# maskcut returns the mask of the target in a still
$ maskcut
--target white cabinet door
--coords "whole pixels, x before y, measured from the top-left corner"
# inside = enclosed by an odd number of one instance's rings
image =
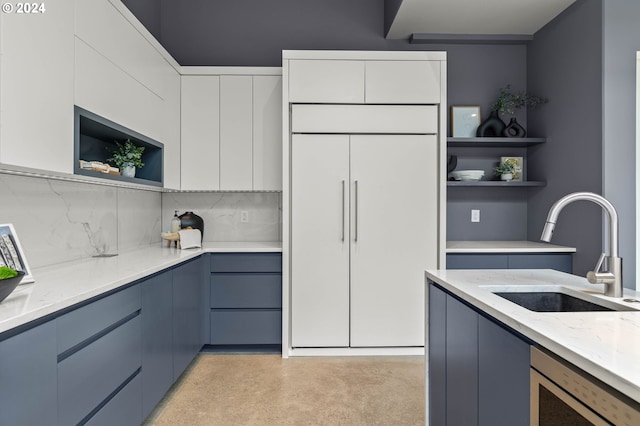
[[[292,347],[349,347],[349,241],[348,234],[349,140],[348,135],[293,135],[292,146],[292,177],[291,240],[293,257],[291,271]]]
[[[351,347],[424,346],[424,270],[437,267],[438,228],[437,137],[430,135],[353,135],[351,139],[351,171],[352,191],[351,206]]]
[[[250,190],[252,186],[252,139],[253,135],[252,126],[252,76],[220,76],[220,190]]]
[[[366,103],[381,104],[436,104],[441,102],[441,90],[440,61],[366,61]]]
[[[282,76],[253,76],[253,190],[261,190],[282,191]]]
[[[176,143],[167,132],[168,126],[166,115],[167,104],[178,102],[173,91],[177,71],[169,64],[158,50],[122,14],[109,0],[85,0],[75,2],[75,31],[76,35],[74,100],[76,105],[153,139],[165,144]],[[177,176],[173,176],[169,181],[174,180],[173,187]],[[173,104],[174,112],[177,105]],[[164,156],[169,154],[166,150]]]
[[[64,173],[73,173],[73,110],[74,6],[74,1],[46,2],[44,13],[35,14],[1,13],[0,18],[1,45],[0,80],[0,163],[10,164]],[[7,7],[12,4],[16,7],[17,3],[7,3]],[[24,2],[25,7],[32,4]]]
[[[219,85],[219,76],[182,76],[181,111],[181,190],[220,190],[219,164],[220,154],[219,119],[220,114],[219,107],[220,92]]]
[[[364,103],[364,81],[364,61],[311,60],[289,60],[289,103],[305,102],[324,103]]]

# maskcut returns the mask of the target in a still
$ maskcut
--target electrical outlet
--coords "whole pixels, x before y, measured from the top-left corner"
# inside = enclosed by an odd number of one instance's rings
[[[243,223],[248,223],[249,221],[249,212],[247,211],[241,211],[240,214],[240,222]]]
[[[476,209],[472,210],[471,211],[471,222],[475,223],[480,222],[480,210],[474,210]]]

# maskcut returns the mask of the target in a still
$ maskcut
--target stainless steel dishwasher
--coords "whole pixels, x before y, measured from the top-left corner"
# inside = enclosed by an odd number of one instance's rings
[[[636,426],[640,425],[640,404],[623,395],[611,387],[588,375],[570,364],[535,347],[531,347],[531,426],[597,425]]]

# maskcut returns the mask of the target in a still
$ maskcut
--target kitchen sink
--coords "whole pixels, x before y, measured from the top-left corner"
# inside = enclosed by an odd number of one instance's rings
[[[497,295],[529,310],[537,312],[586,312],[609,311],[636,311],[637,309],[584,294],[579,292],[554,286],[546,290],[524,291],[501,291],[497,289],[492,289],[492,292]],[[578,293],[575,295],[568,294],[569,292]]]

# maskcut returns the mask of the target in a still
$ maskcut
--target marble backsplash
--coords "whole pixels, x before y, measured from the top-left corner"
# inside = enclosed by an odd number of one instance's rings
[[[161,194],[157,192],[120,188],[76,182],[0,174],[0,223],[12,223],[15,229],[30,267],[35,268],[102,254],[117,253],[131,250],[160,242],[161,212]]]
[[[181,214],[187,211],[192,211],[204,218],[205,228],[204,241],[281,241],[281,193],[165,193],[35,177],[29,177],[0,173],[0,224],[13,223],[28,263],[31,269],[103,254],[120,253],[160,243],[160,232],[170,229],[170,222],[175,209]],[[242,211],[248,212],[248,222],[241,222],[240,217]]]
[[[170,222],[176,209],[179,215],[187,211],[191,211],[204,219],[204,241],[216,242],[233,241],[281,241],[281,216],[281,193],[269,193],[220,192],[222,193],[162,193],[162,230],[167,232],[170,228]],[[247,212],[248,222],[241,222],[241,212]]]

